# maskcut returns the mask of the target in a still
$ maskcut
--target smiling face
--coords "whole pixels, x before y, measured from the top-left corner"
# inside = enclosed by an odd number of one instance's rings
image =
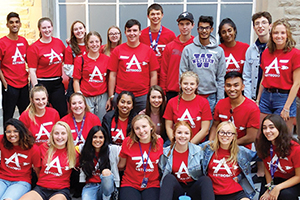
[[[217,136],[220,143],[220,147],[224,149],[228,149],[235,136],[235,134],[233,134],[230,136],[226,135],[229,133],[234,133],[234,131],[230,125],[228,124],[224,124],[226,125],[223,125],[221,129],[218,132]],[[224,133],[226,134],[223,134]]]
[[[264,17],[259,17],[261,18],[257,18],[254,22],[254,30],[258,37],[263,37],[269,34],[269,33],[271,26],[269,23],[268,19]]]
[[[151,131],[152,129],[150,125],[148,120],[145,118],[143,118],[138,120],[134,123],[133,128],[134,132],[139,139],[140,142],[143,143],[149,143],[151,139]]]
[[[194,25],[191,21],[187,20],[182,20],[178,22],[178,27],[181,35],[184,36],[189,36],[191,34],[192,28],[193,30]]]
[[[159,10],[152,9],[149,13],[148,18],[149,19],[151,24],[156,25],[160,24],[163,17],[163,13]]]
[[[287,32],[286,27],[282,24],[280,24],[275,27],[273,27],[272,34],[272,39],[273,41],[276,45],[276,49],[283,49],[286,44],[287,38]]]
[[[46,93],[43,91],[36,91],[38,92],[34,92],[32,100],[32,102],[36,110],[44,110],[47,104],[48,100]]]
[[[103,134],[102,131],[100,131],[96,132],[93,136],[92,141],[92,145],[95,149],[96,152],[100,152],[100,150],[104,143],[105,139]]]
[[[108,34],[109,36],[109,40],[113,43],[117,43],[120,39],[120,35],[121,35],[120,31],[116,28],[114,28],[114,27],[110,29]]]
[[[224,41],[224,43],[231,43],[235,41],[236,33],[236,32],[232,26],[229,25],[231,24],[224,24],[222,27],[220,33],[221,31],[221,36]]]
[[[101,44],[100,38],[95,35],[91,35],[88,39],[87,44],[89,50],[95,53],[98,53],[100,48]]]
[[[188,129],[188,127],[184,125],[179,125],[181,126],[178,126],[174,133],[176,144],[177,145],[183,146],[187,146],[189,141],[190,141],[192,132],[191,134],[189,127]]]
[[[56,146],[57,149],[61,149],[65,148],[68,140],[68,136],[66,128],[64,126],[57,124],[56,124],[53,131],[53,141]]]
[[[123,94],[120,99],[117,105],[117,106],[119,110],[119,114],[121,114],[123,116],[129,116],[130,113],[133,108],[133,101],[131,96],[126,94]]]
[[[244,89],[244,85],[242,79],[240,77],[237,77],[233,78],[227,78],[225,81],[225,91],[229,98],[231,99],[235,99],[241,96],[242,96],[242,92]]]
[[[70,103],[71,101],[71,105],[70,107],[73,114],[74,115],[80,116],[81,115],[85,113],[86,105],[85,105],[83,97],[79,95],[74,95],[71,100]]]
[[[139,42],[139,37],[141,34],[141,30],[140,32],[139,27],[138,25],[134,25],[130,28],[127,28],[126,26],[125,33],[125,34],[127,38],[127,44],[129,44],[131,46],[136,46]]]
[[[11,17],[7,23],[6,25],[8,29],[9,28],[10,33],[18,33],[21,26],[21,23],[19,18],[15,17]]]
[[[180,85],[183,92],[183,94],[187,95],[191,95],[195,94],[198,87],[198,85],[195,77],[191,76],[184,76],[181,81]]]
[[[46,39],[51,37],[52,35],[53,27],[50,21],[44,20],[46,21],[41,22],[40,25],[39,30],[43,39],[44,38]]]
[[[6,139],[15,146],[19,145],[19,139],[20,141],[19,135],[19,131],[12,125],[8,125],[6,128],[5,132],[6,136]]]
[[[159,108],[161,105],[163,101],[163,97],[161,93],[160,92],[156,90],[152,90],[150,94],[150,99],[149,97],[151,107],[155,108]]]
[[[199,39],[204,40],[209,39],[210,35],[213,31],[213,27],[210,26],[210,23],[206,22],[200,22],[198,25],[198,29]]]
[[[79,22],[78,22],[74,24],[73,29],[73,33],[77,40],[81,40],[84,39],[86,32],[86,30],[83,24]]]
[[[273,146],[275,143],[275,139],[278,137],[279,133],[278,129],[275,126],[273,122],[268,119],[266,119],[263,123],[263,134],[264,134],[268,141],[272,142]]]

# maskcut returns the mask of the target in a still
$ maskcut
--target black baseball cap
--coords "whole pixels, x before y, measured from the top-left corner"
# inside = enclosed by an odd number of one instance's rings
[[[188,20],[192,22],[193,24],[194,22],[194,18],[192,14],[192,13],[186,11],[182,13],[178,16],[177,22],[178,22],[182,20]]]

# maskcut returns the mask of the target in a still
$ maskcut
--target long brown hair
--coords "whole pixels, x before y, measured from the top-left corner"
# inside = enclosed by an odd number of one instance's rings
[[[109,38],[109,32],[112,28],[116,28],[119,32],[120,34],[120,38],[118,42],[117,41],[117,46],[121,44],[122,42],[122,35],[121,31],[119,27],[112,25],[114,26],[109,27],[108,31],[107,32],[107,44],[105,45],[104,52],[105,55],[110,56],[112,45],[112,43]]]
[[[75,35],[74,34],[74,30],[73,32],[74,26],[77,22],[78,23],[82,24],[84,28],[86,28],[85,24],[82,22],[78,20],[77,20],[73,22],[70,29],[70,46],[72,50],[75,54],[76,55],[80,55],[82,53],[78,45],[77,39]],[[85,45],[86,43],[86,33],[85,31],[84,40]]]

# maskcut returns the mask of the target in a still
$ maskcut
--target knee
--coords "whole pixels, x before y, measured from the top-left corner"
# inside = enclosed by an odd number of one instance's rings
[[[110,176],[112,174],[110,170],[108,169],[104,169],[102,172],[102,176]]]

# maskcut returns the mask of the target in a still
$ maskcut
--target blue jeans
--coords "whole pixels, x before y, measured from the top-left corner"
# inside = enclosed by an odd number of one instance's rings
[[[101,183],[87,183],[84,187],[82,191],[82,200],[109,200],[112,192],[114,191],[114,177],[112,173],[110,176],[100,176],[101,180]]]
[[[214,114],[214,110],[215,106],[217,103],[217,97],[216,93],[212,93],[214,94],[210,94],[207,98],[207,99],[209,102],[210,107],[212,115]]]
[[[9,181],[2,179],[0,179],[0,199],[6,199],[17,200],[22,197],[25,193],[29,192],[31,188],[31,184],[27,183],[29,182],[21,181]]]

